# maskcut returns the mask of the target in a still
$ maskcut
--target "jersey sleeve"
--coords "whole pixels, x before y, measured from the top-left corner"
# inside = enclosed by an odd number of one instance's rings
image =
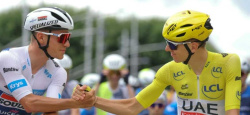
[[[59,98],[60,100],[62,93],[62,92],[66,84],[67,76],[67,72],[62,68],[60,69],[58,69],[54,77],[53,78],[53,79],[47,90],[46,96],[48,97],[55,98]]]
[[[167,65],[164,65],[164,66],[160,68],[157,72],[155,77],[152,83],[145,88],[140,91],[136,97],[137,101],[145,108],[149,107],[151,104],[155,102],[162,93],[165,90],[166,86],[170,85],[169,82],[170,84],[168,77],[169,77],[169,73],[170,73]]]
[[[241,91],[241,78],[240,80],[241,72],[241,68],[240,61],[239,57],[235,54],[230,57],[229,58],[226,64],[227,69],[226,82],[225,102],[225,110],[228,111],[226,110],[236,109],[240,109]]]
[[[23,75],[22,73],[22,69],[21,64],[17,56],[8,51],[2,51],[0,54],[0,72],[4,79],[6,83],[8,88],[11,93],[15,98],[18,101],[25,96],[32,93],[32,89],[30,85],[26,79]]]

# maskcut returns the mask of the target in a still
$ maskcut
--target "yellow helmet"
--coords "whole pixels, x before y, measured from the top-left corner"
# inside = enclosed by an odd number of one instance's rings
[[[162,33],[163,37],[168,40],[178,42],[182,42],[188,40],[192,38],[196,39],[200,41],[203,41],[207,39],[211,33],[213,29],[213,28],[210,23],[210,20],[209,15],[200,12],[189,10],[184,10],[186,11],[179,12],[172,16],[165,22]]]

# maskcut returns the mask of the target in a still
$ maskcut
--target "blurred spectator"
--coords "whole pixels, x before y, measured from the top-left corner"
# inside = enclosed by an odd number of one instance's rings
[[[167,92],[167,103],[168,103],[164,111],[164,115],[177,115],[177,99],[176,101],[177,95],[174,88],[172,87],[174,86],[170,86],[170,88]]]
[[[103,61],[103,70],[101,75],[101,79],[98,85],[97,84],[96,92],[97,96],[107,99],[122,99],[131,98],[135,96],[133,87],[130,86],[129,81],[129,77],[130,75],[128,70],[126,66],[126,60],[121,55],[115,54],[111,54],[107,56],[106,56]],[[97,115],[113,115],[112,113],[108,113],[102,110],[98,109],[97,110]],[[120,84],[119,82],[121,78],[123,78],[125,83],[125,85]]]
[[[141,87],[137,88],[135,92],[136,95],[144,88],[150,84],[153,80],[155,76],[156,72],[152,69],[148,68],[143,68],[145,69],[140,70],[138,74],[138,78],[140,82]],[[148,115],[149,113],[148,109],[144,109],[143,111],[138,114],[139,115]]]
[[[167,103],[166,96],[166,92],[164,91],[156,101],[149,107],[148,106],[149,115],[164,115],[164,109]]]
[[[93,90],[94,88],[94,87],[98,82],[99,84],[100,78],[101,76],[99,74],[95,73],[91,73],[84,75],[81,80],[80,83],[83,85],[87,85],[91,87]],[[80,111],[80,115],[95,115],[95,107],[92,107],[88,108],[81,108]]]
[[[249,63],[246,58],[241,57],[241,73],[242,87],[241,96],[241,100],[240,115],[250,115],[250,86],[246,84],[246,80],[250,71],[250,67]],[[237,80],[237,77],[236,78]]]
[[[67,72],[67,84],[66,82],[65,87],[62,93],[61,99],[62,97],[62,99],[67,98],[71,98],[72,93],[75,86],[79,84],[80,83],[76,80],[72,80],[68,81],[70,76],[69,73],[69,72],[72,67],[72,59],[66,54],[65,53],[63,59],[59,60],[60,59],[54,59],[55,63],[56,62],[64,68]],[[74,108],[72,109],[62,110],[57,113],[60,115],[79,115],[80,113],[79,109],[78,108]]]

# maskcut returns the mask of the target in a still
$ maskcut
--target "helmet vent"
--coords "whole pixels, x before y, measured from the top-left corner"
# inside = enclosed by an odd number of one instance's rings
[[[187,33],[185,32],[183,33],[182,33],[176,36],[177,37],[181,37],[185,35]]]
[[[67,14],[68,13],[59,8],[55,7],[50,7],[59,11],[67,17],[71,24],[72,24],[71,20]]]
[[[194,25],[191,24],[187,24],[182,26],[179,28],[189,27]]]
[[[52,25],[52,27],[61,28],[61,26],[59,25]],[[50,29],[51,29],[51,28],[50,27]]]
[[[51,12],[51,15],[55,17],[57,19],[61,21],[66,22],[63,18],[55,13]]]

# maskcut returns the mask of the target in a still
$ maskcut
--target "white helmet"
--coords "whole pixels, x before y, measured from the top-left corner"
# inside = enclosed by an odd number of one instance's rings
[[[83,85],[87,85],[91,87],[92,89],[93,87],[94,86],[98,83],[99,83],[101,76],[99,74],[95,73],[91,73],[84,75],[80,81],[81,84]]]
[[[146,86],[150,84],[153,80],[155,76],[155,74],[156,74],[154,70],[149,68],[145,68],[141,70],[140,70],[138,74],[138,77],[140,82],[142,86]]]
[[[134,87],[139,87],[140,86],[140,82],[138,78],[131,75],[129,77],[129,84]]]
[[[128,79],[129,85],[131,85],[133,87],[139,87],[140,85],[139,79],[138,78],[131,75],[130,74]],[[119,85],[126,85],[124,79],[120,79],[119,81]]]
[[[33,31],[43,28],[47,28],[52,30],[55,29],[62,29],[71,30],[74,28],[73,21],[70,15],[65,11],[59,8],[55,7],[48,7],[44,8],[40,8],[33,11],[28,14],[24,23],[24,27],[26,30]]]
[[[107,56],[104,58],[103,64],[103,68],[105,69],[116,70],[120,70],[126,68],[126,61],[121,55],[115,54],[111,54]]]
[[[67,69],[71,69],[72,67],[72,59],[66,54],[64,54],[63,59],[58,60],[60,59],[54,59],[54,61],[55,61],[64,68]]]
[[[241,70],[245,72],[245,73],[249,73],[250,71],[250,66],[248,61],[245,57],[241,57],[241,61],[240,59],[241,63]]]

